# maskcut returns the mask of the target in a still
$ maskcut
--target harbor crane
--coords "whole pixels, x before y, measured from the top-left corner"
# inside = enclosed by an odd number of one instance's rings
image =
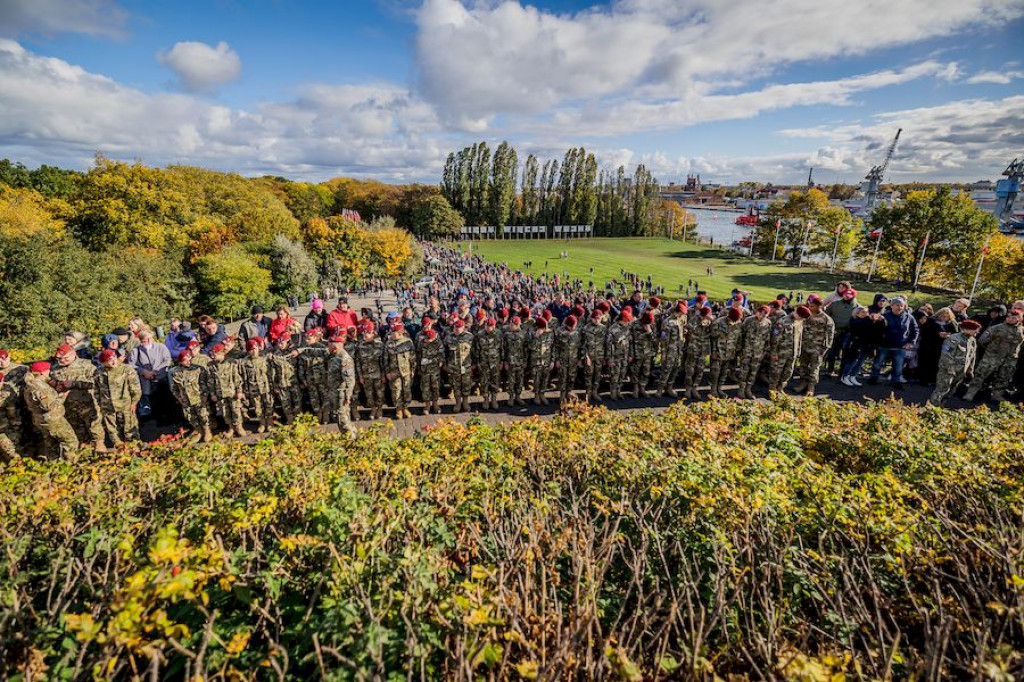
[[[1011,223],[1013,218],[1013,207],[1018,194],[1021,182],[1024,181],[1024,159],[1019,160],[1015,158],[1002,174],[1006,178],[999,180],[996,184],[996,205],[993,213],[998,220],[1001,228],[1003,228]]]
[[[807,190],[812,189],[816,186],[813,181],[813,167],[809,168],[809,173],[807,183]]]
[[[864,201],[861,213],[866,216],[870,216],[879,202],[879,189],[884,177],[889,164],[895,152],[896,148],[902,129],[899,128],[889,148],[882,164],[871,169],[865,178],[867,182],[864,185]]]

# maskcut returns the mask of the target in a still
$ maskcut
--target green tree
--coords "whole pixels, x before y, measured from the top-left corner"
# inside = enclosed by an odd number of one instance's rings
[[[497,227],[499,232],[507,225],[516,193],[516,181],[518,169],[518,157],[516,151],[506,142],[502,142],[495,152],[492,167],[492,175],[489,187],[489,199],[490,203],[489,222]]]
[[[428,196],[419,201],[414,208],[411,226],[413,233],[420,237],[431,238],[457,238],[464,225],[463,217],[441,196]]]
[[[267,303],[272,278],[271,272],[254,264],[252,255],[240,246],[231,246],[218,253],[205,256],[198,261],[196,279],[199,292],[199,303],[202,310],[217,317],[235,319],[245,316],[254,303]]]
[[[268,250],[268,263],[272,281],[271,291],[283,299],[292,294],[302,298],[309,292],[318,288],[318,275],[315,263],[301,243],[289,239],[283,235],[277,235]]]

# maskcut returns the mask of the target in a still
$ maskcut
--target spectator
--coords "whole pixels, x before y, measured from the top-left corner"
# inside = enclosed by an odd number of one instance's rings
[[[873,302],[868,308],[869,314],[880,314],[884,313],[889,300],[884,294],[876,294],[874,297]]]
[[[330,336],[339,330],[343,333],[351,326],[356,326],[358,322],[358,318],[355,312],[349,309],[347,297],[343,296],[338,299],[338,307],[328,315],[326,326]]]
[[[841,281],[836,284],[835,290],[826,297],[823,304],[827,309],[831,304],[844,298],[844,293],[848,290],[852,288],[850,281]]]
[[[91,349],[91,342],[88,336],[81,332],[75,331],[70,331],[65,334],[63,343],[71,347],[74,351],[77,357],[89,360],[92,360],[93,356]]]
[[[268,331],[269,339],[272,343],[276,343],[281,336],[286,335],[290,337],[295,334],[301,333],[301,326],[295,318],[291,317],[289,309],[283,306],[279,306],[275,312],[275,318],[270,324]]]
[[[164,343],[172,358],[176,358],[187,346],[190,341],[196,338],[195,334],[191,329],[191,323],[187,321],[182,321],[177,324],[177,330],[173,331],[166,336]],[[172,331],[176,325],[172,324]]]
[[[212,318],[205,315],[202,319],[202,325],[201,338],[202,346],[201,353],[208,356],[215,346],[223,344],[227,336],[226,330],[223,325],[218,323]]]
[[[317,328],[326,329],[328,316],[324,308],[324,302],[320,299],[313,299],[310,312],[305,317],[303,323],[303,333],[313,328]]]
[[[264,316],[264,311],[262,306],[258,305],[254,305],[251,310],[252,317],[241,325],[238,334],[244,345],[248,340],[255,338],[266,338],[268,331],[268,323]]]
[[[935,385],[942,348],[945,339],[949,336],[960,331],[959,325],[956,321],[954,313],[951,307],[941,309],[933,316],[926,318],[925,322],[920,325],[920,338],[918,352],[917,379],[921,384]]]
[[[959,298],[950,307],[950,309],[953,314],[954,319],[958,324],[968,319],[967,312],[970,306],[971,301],[966,298]]]
[[[139,376],[142,389],[142,398],[139,402],[138,412],[140,417],[148,416],[152,411],[152,397],[158,385],[166,384],[167,369],[171,366],[171,357],[166,345],[155,343],[153,331],[146,329],[140,332],[138,345],[128,353],[127,364],[134,367]]]
[[[890,308],[882,316],[886,324],[886,330],[876,358],[873,364],[869,383],[877,384],[883,366],[888,358],[892,363],[891,382],[894,388],[901,390],[905,387],[903,372],[907,351],[915,347],[919,334],[919,328],[917,322],[907,309],[906,300],[902,297],[896,297],[891,301]]]
[[[849,325],[847,343],[842,352],[841,382],[848,386],[862,386],[858,379],[862,370],[865,359],[872,356],[879,344],[883,341],[886,325],[881,315],[869,313],[867,308],[858,305],[852,316]]]

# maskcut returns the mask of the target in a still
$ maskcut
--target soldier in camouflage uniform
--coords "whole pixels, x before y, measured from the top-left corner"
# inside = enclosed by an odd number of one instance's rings
[[[210,363],[210,359],[209,356],[201,352],[201,343],[197,340],[194,339],[187,344],[186,349],[190,351],[192,356],[191,360],[191,364],[198,367],[203,368],[207,367]]]
[[[246,409],[251,411],[259,425],[256,432],[263,433],[271,429],[273,425],[274,411],[274,403],[272,383],[270,376],[270,364],[268,358],[262,354],[263,342],[261,337],[253,337],[246,341],[247,357],[237,363],[242,389],[245,396]]]
[[[587,395],[587,399],[597,402],[601,400],[599,393],[603,370],[606,364],[606,344],[607,328],[603,321],[606,313],[599,306],[591,314],[590,322],[581,331]]]
[[[431,327],[427,327],[418,337],[417,366],[420,382],[421,397],[425,405],[424,414],[440,414],[439,400],[440,396],[441,371],[444,365],[445,345],[435,330]]]
[[[344,343],[344,349],[352,359],[354,367],[357,348],[359,341],[358,328],[355,326],[349,326],[346,330],[346,335]],[[351,422],[359,421],[358,398],[358,373],[356,373],[356,382],[349,404],[350,411],[349,418]]]
[[[646,387],[649,383],[658,349],[658,338],[655,328],[656,319],[653,313],[649,310],[641,315],[637,323],[632,327],[632,340],[634,359],[631,367],[631,371],[634,384],[634,398],[647,397]]]
[[[298,351],[291,347],[291,340],[289,334],[281,334],[275,342],[275,351],[267,358],[270,383],[278,405],[280,406],[285,424],[291,424],[297,412],[301,411],[302,397],[297,376],[297,359]]]
[[[500,388],[503,336],[497,331],[497,320],[493,317],[487,319],[482,332],[476,335],[474,340],[475,346],[474,350],[475,360],[478,369],[480,387],[483,398],[483,409],[498,409],[497,397]]]
[[[308,399],[311,413],[323,424],[329,423],[330,397],[327,385],[327,347],[322,341],[322,332],[320,328],[311,328],[305,332],[306,344],[299,352],[297,365],[299,382]]]
[[[201,435],[202,442],[209,442],[212,438],[207,400],[204,393],[206,385],[205,369],[195,363],[195,356],[199,353],[186,349],[178,355],[177,366],[170,368],[167,375],[171,393],[178,402],[187,421],[196,435]]]
[[[530,338],[529,351],[529,372],[532,380],[534,396],[533,403],[540,405],[547,405],[545,394],[550,380],[550,373],[553,367],[553,344],[554,338],[544,317],[539,317],[534,320],[535,330]]]
[[[20,457],[22,421],[21,410],[21,387],[12,380],[8,379],[7,375],[0,371],[0,462],[7,462]]]
[[[40,362],[32,364],[23,384],[23,398],[37,429],[43,436],[45,454],[67,456],[79,449],[79,442],[74,430],[65,417],[64,403],[69,393],[60,394],[51,386],[50,363]]]
[[[737,371],[739,382],[738,397],[751,399],[755,397],[752,390],[764,357],[771,334],[772,326],[769,316],[770,310],[768,306],[759,306],[756,310],[754,315],[743,321],[741,335],[741,347],[737,364]]]
[[[711,324],[710,339],[710,364],[709,375],[710,387],[709,396],[721,398],[727,397],[722,387],[738,354],[742,329],[741,323],[742,315],[742,309],[731,307],[726,314],[719,317]]]
[[[124,364],[115,351],[109,349],[101,352],[97,358],[101,366],[95,377],[97,399],[101,409],[103,425],[112,444],[117,447],[125,442],[139,439],[139,426],[136,414],[136,407],[142,396],[142,387],[137,373],[134,368]]]
[[[416,350],[413,342],[406,334],[403,322],[394,322],[383,352],[387,379],[395,406],[396,418],[407,418],[413,416],[408,408],[412,398],[412,386],[416,364]]]
[[[977,349],[977,343],[974,337],[980,332],[981,324],[973,320],[965,320],[961,325],[961,331],[945,338],[942,346],[936,378],[936,387],[927,402],[941,407],[945,401],[965,378],[973,373]]]
[[[455,400],[455,412],[462,412],[469,409],[469,399],[473,385],[473,355],[474,337],[468,330],[463,319],[457,319],[453,326],[453,333],[448,346],[448,355],[446,368],[452,387]]]
[[[329,344],[328,379],[332,397],[333,415],[341,430],[345,431],[350,435],[355,435],[356,430],[351,421],[351,412],[350,405],[353,398],[356,384],[356,373],[354,360],[345,349],[343,340],[339,338]]]
[[[806,396],[813,396],[820,377],[820,369],[822,361],[833,342],[835,334],[835,324],[832,318],[824,312],[821,298],[815,294],[807,297],[807,306],[811,314],[804,322],[798,366],[800,380],[795,390],[799,392],[804,391]]]
[[[573,397],[573,390],[578,370],[581,344],[582,339],[580,331],[577,329],[578,319],[575,315],[568,315],[563,322],[563,325],[554,331],[554,343],[553,354],[556,367],[560,403],[564,404]]]
[[[78,357],[71,346],[63,345],[56,352],[57,366],[53,368],[50,374],[51,379],[56,382],[58,391],[67,393],[64,402],[64,409],[67,420],[75,431],[80,443],[92,443],[97,452],[106,452],[105,435],[95,393],[95,383],[96,367],[89,361]]]
[[[7,350],[0,348],[0,372],[6,376],[6,380],[11,384],[15,386],[20,386],[23,382],[25,377],[28,373],[28,367],[21,364],[13,363]]]
[[[625,308],[620,313],[616,322],[609,327],[606,338],[606,355],[609,368],[609,397],[613,402],[621,399],[622,386],[629,376],[629,368],[633,358],[632,349],[632,334],[631,327],[633,320],[631,309]]]
[[[521,397],[525,381],[526,358],[528,351],[528,334],[522,327],[522,319],[517,315],[511,317],[508,328],[504,331],[502,341],[502,349],[503,365],[507,374],[508,406],[523,405]]]
[[[1001,402],[1015,371],[1021,348],[1024,343],[1024,330],[1020,309],[1014,308],[1008,312],[1003,323],[994,325],[987,329],[978,340],[979,348],[984,350],[964,399],[972,402],[990,377],[991,379],[991,400]]]
[[[672,309],[672,314],[662,321],[659,343],[661,356],[661,371],[659,393],[674,398],[676,397],[675,385],[678,373],[683,364],[685,356],[685,346],[688,333],[687,317],[688,311],[687,303],[680,301]]]
[[[243,426],[242,403],[244,396],[238,370],[237,363],[227,360],[227,350],[223,344],[218,344],[211,349],[210,356],[211,361],[202,376],[205,382],[203,389],[204,393],[212,404],[214,410],[229,430],[240,436],[249,435]]]
[[[374,323],[370,321],[363,321],[359,330],[362,338],[357,346],[355,359],[357,381],[362,393],[364,406],[370,410],[370,420],[381,418],[384,399],[384,377],[383,364],[384,344],[377,334]]]
[[[693,400],[701,400],[698,387],[702,380],[706,366],[706,361],[710,352],[710,337],[713,321],[713,309],[707,306],[701,306],[697,315],[691,315],[687,324],[687,337],[688,341],[684,355],[684,384],[686,397]]]
[[[768,355],[769,359],[768,378],[770,396],[785,395],[785,388],[794,373],[796,359],[800,356],[804,322],[810,315],[810,310],[805,306],[799,306],[796,310],[777,319],[772,328],[768,344]]]

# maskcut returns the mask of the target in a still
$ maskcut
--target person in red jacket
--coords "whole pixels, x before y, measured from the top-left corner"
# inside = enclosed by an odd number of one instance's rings
[[[268,335],[271,342],[276,343],[277,339],[284,335],[288,335],[289,337],[302,331],[302,327],[298,320],[292,317],[288,308],[281,306],[276,309],[275,318],[270,324]]]
[[[347,297],[342,296],[339,299],[337,308],[328,315],[327,322],[327,328],[330,335],[339,330],[344,334],[348,327],[357,325],[359,320],[355,312],[349,309]]]

